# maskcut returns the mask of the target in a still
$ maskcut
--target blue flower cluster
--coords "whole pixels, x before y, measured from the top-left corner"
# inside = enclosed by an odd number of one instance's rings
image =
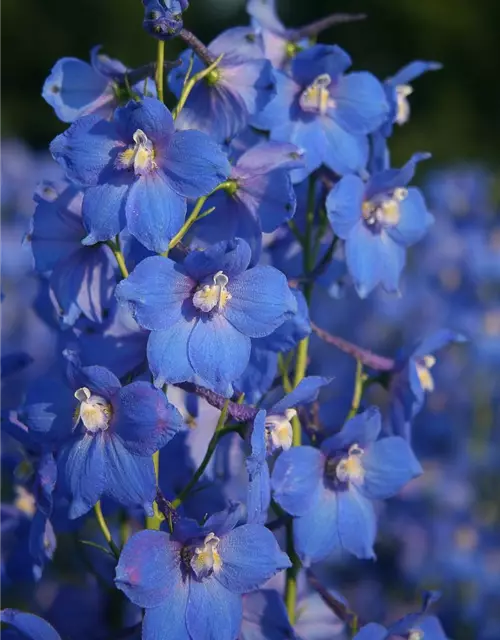
[[[367,71],[350,71],[351,58],[340,46],[315,42],[321,30],[350,16],[333,16],[302,28],[286,29],[269,0],[249,0],[250,26],[230,28],[205,47],[182,23],[188,0],[144,0],[144,29],[157,39],[158,61],[133,70],[93,49],[90,64],[71,57],[56,62],[41,94],[67,128],[49,144],[54,162],[36,188],[34,211],[26,238],[40,282],[36,300],[23,304],[33,317],[21,321],[46,327],[38,346],[16,344],[1,361],[5,387],[22,380],[4,404],[2,417],[11,504],[2,504],[2,577],[13,589],[32,587],[23,607],[43,614],[51,622],[12,605],[1,613],[10,637],[54,640],[63,636],[189,640],[282,640],[286,638],[447,640],[441,622],[428,612],[438,594],[426,593],[423,606],[400,619],[395,607],[385,619],[355,593],[353,608],[337,590],[340,579],[331,567],[375,572],[388,537],[410,547],[408,496],[419,496],[427,476],[418,458],[427,456],[421,422],[427,395],[452,394],[446,374],[434,381],[431,370],[443,349],[474,332],[436,311],[443,292],[433,292],[432,321],[412,322],[411,316],[427,304],[404,273],[407,249],[422,240],[434,222],[421,190],[411,184],[418,164],[431,156],[419,150],[400,169],[391,166],[389,144],[396,127],[409,121],[410,82],[440,64],[416,60],[383,82]],[[49,583],[59,553],[83,558],[86,591],[98,585],[114,604],[113,616],[104,614],[105,605],[88,600],[92,612],[86,621],[61,616],[73,596],[69,587],[57,592],[59,616],[43,607],[34,587]],[[418,272],[433,274],[434,243],[448,242],[447,217],[435,206],[437,238],[417,247]],[[470,235],[475,281],[499,279],[498,263],[483,252],[485,237]],[[453,290],[464,307],[476,293],[461,284],[462,271],[440,264],[441,284]],[[389,344],[392,358],[361,347],[379,348],[384,329],[393,323],[406,329]],[[164,62],[164,40],[176,37],[188,44],[178,63]],[[433,575],[410,565],[405,573],[417,592]],[[498,346],[498,310],[492,308],[485,317]]]

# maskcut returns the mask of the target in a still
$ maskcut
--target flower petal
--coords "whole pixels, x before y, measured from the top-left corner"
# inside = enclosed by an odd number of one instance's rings
[[[362,206],[365,187],[363,182],[358,176],[352,175],[347,175],[340,180],[329,193],[326,200],[326,206],[328,219],[334,232],[342,239],[346,239],[354,225],[362,218]]]
[[[111,176],[108,181],[85,190],[82,209],[83,221],[88,234],[81,242],[85,245],[90,245],[112,239],[123,230],[126,224],[125,215],[125,204],[130,185],[130,178],[125,175]]]
[[[167,382],[172,383],[192,381],[195,374],[188,357],[188,342],[196,321],[194,317],[190,322],[182,318],[163,331],[153,331],[148,338],[147,353],[149,366],[154,379],[155,386],[159,388]]]
[[[33,614],[13,609],[5,609],[0,612],[0,621],[13,627],[22,634],[22,638],[29,640],[61,640],[60,636],[50,624],[41,618]]]
[[[379,409],[374,406],[348,420],[340,432],[326,439],[322,444],[321,449],[326,455],[347,449],[353,444],[357,444],[363,449],[377,440],[381,430],[381,417]]]
[[[177,588],[173,589],[168,598],[156,607],[146,609],[142,624],[142,640],[163,640],[168,637],[175,638],[175,640],[192,640],[188,632],[186,622],[186,613],[189,590],[189,580],[179,580],[177,584]]]
[[[174,124],[172,115],[168,108],[158,99],[149,97],[145,97],[139,101],[131,100],[123,107],[116,109],[114,120],[126,140],[131,143],[135,132],[139,129],[143,131],[149,139],[156,143],[160,142],[164,143],[168,141],[173,134],[174,130]]]
[[[388,228],[387,233],[393,240],[406,247],[418,242],[427,232],[434,219],[432,215],[428,212],[426,204],[422,195],[419,189],[413,187],[408,189],[408,195],[399,203],[400,213],[400,220],[396,226]]]
[[[273,470],[271,482],[274,498],[279,505],[289,513],[296,516],[302,515],[308,511],[310,506],[314,501],[321,488],[325,459],[321,452],[309,446],[298,446],[283,452],[277,459]]]
[[[339,551],[341,547],[338,529],[337,508],[337,494],[321,485],[321,490],[309,504],[309,508],[299,517],[294,520],[293,532],[295,549],[305,566],[325,558],[335,551]]]
[[[427,71],[439,70],[442,68],[442,64],[437,62],[416,60],[408,64],[402,68],[392,77],[388,81],[393,86],[395,86],[409,83]]]
[[[323,146],[324,152],[322,160],[325,165],[341,176],[350,173],[357,173],[361,172],[365,169],[368,158],[369,148],[367,136],[355,134],[348,132],[332,119],[325,116],[321,122],[325,139]]]
[[[253,338],[266,336],[270,334],[284,322],[289,316],[297,311],[297,301],[291,292],[286,278],[283,273],[270,266],[257,266],[230,280],[227,287],[232,296],[224,309],[223,313],[232,325],[242,333]]]
[[[361,559],[374,559],[375,555],[373,550],[373,546],[376,535],[376,522],[375,515],[372,503],[357,492],[355,488],[351,487],[348,491],[337,492],[338,525],[338,532],[343,549]]]
[[[200,282],[206,278],[214,275],[219,270],[223,271],[230,279],[238,275],[246,270],[250,262],[251,256],[251,251],[247,242],[240,238],[236,238],[229,241],[222,241],[210,246],[206,250],[200,251],[192,251],[185,259],[183,265],[186,270],[192,278]]]
[[[383,86],[370,72],[356,72],[340,77],[331,94],[335,102],[335,107],[331,110],[331,115],[342,128],[351,133],[359,135],[371,133],[382,125],[389,115],[389,107]]]
[[[189,593],[186,617],[187,627],[191,638],[199,640],[235,640],[240,630],[242,615],[242,607],[241,596],[225,589],[214,577],[200,582],[194,579],[189,581]]]
[[[303,379],[295,388],[272,407],[272,413],[283,414],[286,409],[303,404],[308,404],[316,400],[320,389],[331,382],[331,378],[316,376],[310,376]]]
[[[171,597],[175,599],[175,592],[183,589],[183,584],[180,566],[181,560],[181,544],[170,540],[170,536],[163,532],[150,530],[143,530],[131,537],[125,545],[121,553],[116,570],[115,582],[117,587],[124,592],[133,603],[141,607],[150,608],[163,604]]]
[[[109,400],[120,390],[121,384],[118,378],[110,371],[104,367],[95,365],[83,367],[69,365],[68,370],[68,377],[74,390],[83,387],[88,387],[93,394],[101,396]]]

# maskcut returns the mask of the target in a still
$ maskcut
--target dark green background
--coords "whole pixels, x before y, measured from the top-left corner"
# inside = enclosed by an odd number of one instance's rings
[[[401,162],[414,150],[429,150],[434,154],[433,165],[460,160],[483,160],[498,169],[500,162],[498,148],[500,137],[499,40],[500,0],[359,0],[342,3],[330,0],[288,0],[279,3],[281,16],[289,26],[303,24],[333,11],[364,11],[370,15],[367,21],[333,28],[321,36],[322,41],[338,43],[352,55],[355,68],[371,70],[383,79],[409,61],[419,58],[440,61],[445,65],[443,71],[428,74],[415,82],[415,93],[411,98],[413,110],[412,122],[399,130],[392,144],[395,162]],[[141,29],[143,10],[141,0],[2,0],[2,89],[2,136],[21,136],[36,147],[42,148],[64,127],[40,97],[41,86],[53,63],[62,56],[74,56],[86,59],[92,45],[102,43],[107,53],[132,67],[154,59],[155,42]],[[225,5],[207,0],[191,0],[191,7],[185,15],[185,24],[207,43],[220,31],[228,26],[247,23],[243,1],[227,0]],[[168,43],[167,55],[174,58],[180,44]]]

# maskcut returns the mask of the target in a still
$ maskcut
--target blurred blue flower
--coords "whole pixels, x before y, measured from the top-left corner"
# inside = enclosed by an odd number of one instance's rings
[[[146,31],[153,36],[161,40],[167,40],[174,37],[179,34],[183,27],[182,12],[188,8],[189,4],[189,0],[142,0],[145,12],[144,17],[143,26]]]
[[[3,609],[0,613],[0,621],[9,626],[6,632],[1,632],[5,639],[12,640],[61,640],[60,636],[50,624],[36,615],[13,609]]]

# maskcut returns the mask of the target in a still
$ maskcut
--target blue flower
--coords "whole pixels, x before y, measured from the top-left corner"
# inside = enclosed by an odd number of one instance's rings
[[[69,517],[75,518],[85,514],[103,495],[127,506],[143,506],[148,513],[152,513],[152,505],[156,492],[156,482],[151,455],[166,444],[181,428],[182,420],[176,409],[169,404],[164,394],[149,383],[138,381],[122,387],[118,379],[107,369],[97,366],[78,368],[70,365],[70,382],[73,393],[64,385],[55,381],[41,381],[34,386],[23,409],[22,415],[34,439],[43,446],[57,450],[58,476],[57,485],[61,493],[70,499]]]
[[[182,129],[196,128],[209,134],[220,143],[228,142],[247,126],[251,117],[260,112],[268,103],[275,94],[274,78],[271,63],[264,58],[264,54],[252,29],[241,27],[224,31],[208,47],[210,53],[215,57],[225,54],[215,70],[193,88],[175,124]],[[184,80],[192,54],[189,49],[181,53],[182,66],[172,71],[169,76],[169,85],[176,97],[180,97],[184,84]],[[192,74],[204,69],[204,63],[195,55]]]
[[[352,175],[343,177],[328,195],[326,203],[328,218],[334,232],[345,241],[346,264],[360,296],[365,297],[380,283],[388,292],[398,292],[399,278],[405,263],[405,249],[422,238],[433,221],[433,217],[428,211],[420,190],[414,187],[405,188],[413,176],[417,162],[428,158],[429,154],[416,154],[400,169],[389,169],[371,176],[366,184],[357,176]]]
[[[270,478],[269,469],[266,459],[279,450],[288,451],[292,445],[293,431],[291,420],[297,415],[296,406],[313,402],[316,398],[321,387],[329,383],[330,379],[315,376],[311,376],[303,379],[295,389],[266,410],[260,410],[255,418],[250,439],[251,452],[246,464],[249,477],[247,500],[248,522],[265,523],[271,497]]]
[[[251,340],[269,335],[296,311],[297,304],[284,275],[271,266],[258,266],[248,269],[251,251],[247,243],[238,239],[231,243],[220,242],[204,251],[192,251],[181,264],[160,256],[148,258],[139,264],[129,277],[118,285],[116,294],[120,302],[128,302],[136,320],[141,327],[151,330],[148,345],[148,361],[157,387],[167,382],[192,381],[196,375],[210,387],[221,393],[231,395],[231,385],[243,372],[249,361]]]
[[[270,131],[271,140],[293,143],[304,151],[305,169],[297,170],[292,174],[294,182],[300,182],[323,164],[340,175],[363,170],[368,158],[368,134],[379,128],[387,118],[389,108],[382,85],[372,74],[366,72],[344,73],[351,64],[351,58],[340,47],[327,45],[317,45],[298,53],[291,63],[290,76],[276,70],[277,94],[261,114],[252,119],[252,124],[259,128]]]
[[[209,202],[216,210],[196,225],[194,234],[197,241],[201,239],[210,243],[224,240],[228,241],[236,237],[246,240],[252,249],[252,264],[257,263],[260,256],[262,241],[262,233],[270,233],[292,217],[295,213],[296,199],[289,171],[302,166],[299,150],[294,145],[274,142],[260,142],[239,156],[231,171],[231,188],[214,194]]]
[[[49,282],[64,324],[73,324],[82,312],[92,322],[102,322],[104,310],[109,306],[116,283],[116,263],[110,249],[102,244],[91,247],[82,246],[81,241],[87,235],[82,220],[82,206],[83,192],[65,181],[57,183],[44,183],[35,195],[37,205],[33,219],[30,236],[35,265],[38,272],[50,276]]]
[[[143,26],[148,33],[161,40],[167,40],[179,34],[183,27],[182,12],[188,8],[189,0],[143,0],[144,10],[145,10]]]
[[[58,136],[50,145],[54,158],[65,168],[68,179],[86,188],[83,203],[83,220],[88,233],[83,243],[89,245],[114,238],[125,226],[148,249],[158,252],[166,250],[171,239],[183,224],[186,212],[186,199],[207,195],[230,174],[230,166],[221,149],[200,131],[175,131],[171,113],[161,102],[153,98],[145,98],[141,102],[130,101],[125,107],[117,109],[111,123],[93,115],[85,116],[76,121],[66,132]]]
[[[421,474],[422,470],[409,445],[404,439],[395,436],[377,440],[381,429],[381,419],[377,409],[372,408],[348,421],[340,432],[324,441],[320,450],[307,446],[294,447],[279,456],[274,467],[271,482],[275,500],[284,509],[296,517],[294,523],[294,541],[295,549],[305,564],[323,559],[333,552],[344,550],[360,558],[374,558],[373,546],[376,534],[376,522],[372,500],[385,499],[394,495],[411,479]]]
[[[253,524],[237,525],[242,513],[234,507],[227,511],[216,513],[201,527],[193,520],[181,520],[177,522],[172,535],[158,531],[142,531],[132,537],[124,547],[116,571],[116,584],[135,604],[146,609],[142,632],[143,640],[170,637],[180,640],[234,640],[239,632],[242,619],[242,594],[256,589],[275,574],[291,565],[288,556],[281,551],[272,533],[263,526]]]
[[[58,118],[63,122],[70,123],[85,115],[94,114],[106,119],[110,118],[118,106],[125,91],[125,77],[128,70],[122,63],[99,53],[100,46],[95,46],[90,53],[90,64],[76,58],[66,57],[58,60],[45,81],[42,91],[42,96],[54,109]],[[144,88],[144,79],[132,87],[135,93],[142,95]],[[148,77],[146,86],[149,94],[157,94],[154,84]]]
[[[0,621],[13,628],[1,633],[6,639],[15,640],[61,640],[61,637],[51,625],[39,616],[14,609],[3,609],[0,613]]]
[[[432,334],[398,356],[389,384],[390,403],[389,408],[389,420],[391,432],[409,440],[411,435],[411,424],[416,415],[420,412],[424,405],[426,393],[434,392],[434,382],[431,370],[436,362],[435,352],[454,342],[466,342],[465,337],[451,330],[441,330]]]

